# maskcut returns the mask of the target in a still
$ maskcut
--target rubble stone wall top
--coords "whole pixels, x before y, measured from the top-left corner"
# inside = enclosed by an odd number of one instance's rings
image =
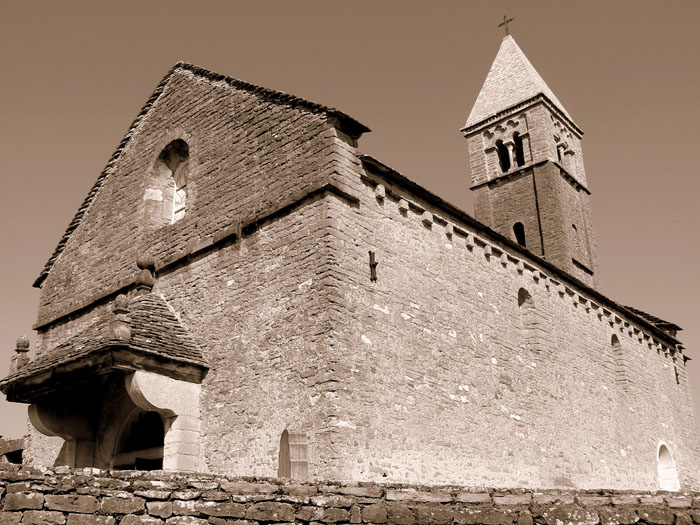
[[[680,524],[700,523],[700,492],[679,493],[622,491],[494,490],[453,486],[432,487],[375,483],[341,484],[331,482],[298,484],[291,480],[252,478],[230,478],[221,476],[168,474],[162,472],[106,471],[60,467],[38,470],[25,467],[2,465],[0,469],[0,524],[61,525],[135,525],[139,524],[202,525],[289,523],[317,524],[370,523],[396,525],[431,524],[560,524],[564,523],[607,524],[619,523]]]

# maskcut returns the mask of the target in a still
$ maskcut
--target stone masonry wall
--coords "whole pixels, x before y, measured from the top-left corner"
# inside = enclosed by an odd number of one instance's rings
[[[566,524],[606,525],[629,524],[688,525],[700,523],[700,493],[668,493],[502,490],[470,489],[454,486],[429,487],[389,484],[296,483],[290,480],[216,477],[209,475],[181,475],[158,472],[81,470],[63,468],[38,470],[0,465],[0,525],[215,525],[252,525],[278,523],[315,524],[358,524],[363,523],[397,525],[431,524],[436,525],[467,524],[555,525]]]
[[[201,348],[210,369],[203,382],[200,409],[202,416],[199,468],[204,471],[243,475],[276,475],[281,434],[286,430],[307,432],[311,451],[310,466],[315,475],[333,478],[334,471],[330,468],[335,430],[332,424],[336,379],[348,373],[329,350],[327,339],[331,329],[326,291],[331,262],[327,247],[328,195],[319,194],[306,197],[295,206],[250,230],[235,242],[225,242],[208,252],[159,273],[153,292],[162,296],[172,307]],[[42,436],[30,426],[26,458],[34,465],[54,465],[63,440]],[[47,331],[45,338],[55,343],[90,324],[106,306],[96,306],[70,321],[57,324]],[[156,251],[151,254],[160,262],[165,252]]]
[[[40,325],[92,301],[95,295],[113,290],[136,273],[134,262],[142,253],[161,253],[164,259],[177,257],[190,246],[225,229],[248,223],[296,200],[329,179],[328,170],[332,163],[336,131],[324,115],[266,100],[258,95],[234,88],[223,82],[213,82],[186,71],[176,70],[158,99],[134,132],[132,137],[79,226],[73,233],[42,286],[38,319]],[[147,227],[148,199],[158,198],[159,192],[148,192],[158,155],[169,142],[180,137],[188,142],[190,159],[186,216],[176,223],[149,232]],[[40,331],[39,350],[45,350]]]
[[[338,405],[342,407],[339,425],[344,430],[343,479],[389,480],[402,482],[457,483],[496,486],[615,488],[657,489],[657,449],[666,442],[676,463],[683,487],[700,487],[700,454],[684,366],[648,334],[586,297],[580,289],[562,282],[496,243],[476,240],[479,234],[457,219],[377,174],[368,174],[360,205],[353,208],[334,198],[334,251],[338,264],[339,286],[336,302],[345,313],[333,336],[338,353],[347,355],[352,374],[344,377]],[[533,298],[535,320],[528,329],[518,298],[521,287]],[[611,342],[614,333],[619,337],[628,385],[619,375]],[[376,252],[378,282],[370,281],[368,251]],[[673,366],[680,372],[677,385]]]

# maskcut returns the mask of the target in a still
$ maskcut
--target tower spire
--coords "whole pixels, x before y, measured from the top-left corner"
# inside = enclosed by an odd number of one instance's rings
[[[475,217],[481,222],[589,285],[596,286],[598,264],[587,184],[580,142],[583,133],[573,121],[564,107],[508,33],[509,18],[505,16],[501,26],[505,28],[506,34],[462,131],[468,143]]]

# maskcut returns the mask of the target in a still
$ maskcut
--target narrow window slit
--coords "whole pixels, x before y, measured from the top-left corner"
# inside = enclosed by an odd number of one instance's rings
[[[377,280],[377,274],[376,270],[378,263],[375,258],[375,252],[373,251],[369,251],[369,255],[370,277],[370,281],[372,282],[376,282]]]

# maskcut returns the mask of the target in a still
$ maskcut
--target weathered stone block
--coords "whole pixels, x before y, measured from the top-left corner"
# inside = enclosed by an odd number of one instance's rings
[[[345,521],[349,521],[350,514],[349,511],[343,508],[325,508],[323,512],[323,516],[321,521],[325,523],[335,523]]]
[[[306,485],[287,485],[280,488],[281,493],[290,495],[295,496],[312,496],[318,493],[318,489],[316,486]]]
[[[491,495],[487,492],[476,493],[466,492],[461,492],[456,495],[455,499],[457,502],[470,503],[492,503]]]
[[[145,490],[143,491],[135,491],[134,494],[136,496],[142,497],[148,500],[166,500],[170,497],[172,493],[171,491],[157,490]]]
[[[486,508],[482,509],[459,508],[454,511],[454,522],[460,524],[481,524],[494,525],[513,524],[517,519],[517,513],[506,510],[498,510]]]
[[[5,489],[8,494],[18,492],[26,492],[30,490],[30,482],[26,481],[22,482],[11,483],[6,485]]]
[[[67,522],[68,525],[115,525],[115,518],[110,516],[104,516],[84,514],[69,514]]]
[[[133,515],[128,515],[123,517],[122,517],[119,523],[121,525],[158,525],[164,523],[160,519],[149,516]]]
[[[439,505],[420,505],[414,508],[416,515],[417,523],[421,524],[442,525],[453,524],[454,512],[451,506]]]
[[[183,500],[192,500],[200,497],[202,492],[196,491],[176,491],[172,493],[172,499]]]
[[[346,495],[369,498],[380,498],[383,493],[383,488],[376,486],[342,486],[338,487],[333,487],[332,489],[328,487],[324,487],[323,490],[329,492],[335,492]]]
[[[107,497],[102,499],[101,504],[101,511],[108,514],[133,514],[137,513],[145,508],[145,499],[138,497],[129,496],[125,497]]]
[[[324,509],[319,507],[313,506],[302,506],[296,513],[296,519],[302,521],[320,521],[323,516]]]
[[[622,494],[624,495],[612,496],[612,505],[634,505],[639,503],[639,497],[634,495]]]
[[[386,501],[404,501],[427,502],[435,502],[440,503],[453,501],[452,495],[448,493],[437,491],[418,491],[411,489],[404,490],[386,490]]]
[[[531,503],[532,499],[531,494],[507,494],[503,495],[494,495],[493,500],[496,505],[527,505]]]
[[[156,516],[160,518],[167,518],[171,516],[173,512],[172,502],[158,501],[152,501],[146,503],[147,513],[151,515]]]
[[[327,507],[337,507],[348,508],[354,503],[354,499],[343,496],[337,495],[323,495],[321,496],[315,496],[309,499],[313,505]]]
[[[360,507],[357,505],[353,505],[350,510],[350,523],[356,524],[361,523],[361,516]]]
[[[256,495],[269,494],[277,492],[279,488],[278,486],[267,483],[258,483],[236,482],[225,480],[221,480],[220,485],[221,489],[232,494],[245,495]]]
[[[96,497],[84,495],[47,495],[45,498],[45,504],[46,508],[56,510],[80,513],[94,513],[99,507],[99,503]]]
[[[227,517],[235,517],[239,518],[244,516],[245,512],[245,505],[240,503],[224,502],[197,502],[195,505],[195,510],[200,513],[208,516]]]
[[[575,496],[571,494],[558,494],[538,493],[533,494],[533,503],[540,505],[560,504],[563,505],[573,505],[575,500]]]
[[[692,506],[692,502],[691,498],[685,497],[664,497],[665,501],[669,507],[674,508],[688,508]]]
[[[245,513],[245,518],[248,519],[263,521],[294,521],[294,508],[291,504],[272,502],[263,502],[250,506]]]
[[[597,525],[600,520],[598,513],[595,510],[566,505],[559,507],[554,507],[543,513],[542,516],[547,525],[561,525],[562,522],[565,523],[573,522],[582,525]]]
[[[184,500],[173,500],[172,503],[172,510],[173,514],[178,515],[196,515],[199,513],[196,509],[197,502],[194,500],[182,501]]]
[[[37,493],[14,493],[5,495],[4,504],[4,511],[30,509],[42,509],[44,501],[44,495]]]
[[[0,525],[17,525],[21,522],[22,516],[22,512],[0,512]]]
[[[531,512],[528,510],[524,511],[521,511],[518,516],[517,525],[533,525],[533,518]]]
[[[167,519],[165,523],[168,525],[208,525],[208,521],[204,519],[197,518],[190,516],[176,516]]]
[[[224,501],[228,500],[230,496],[228,493],[219,491],[207,491],[202,493],[201,498],[205,500],[216,501]]]
[[[219,482],[212,480],[202,480],[198,481],[194,481],[188,482],[188,487],[190,487],[202,490],[216,490],[219,486]]]
[[[600,519],[601,525],[630,525],[638,522],[639,518],[633,508],[612,508],[609,507],[605,508],[601,508],[597,509]]]
[[[66,523],[66,518],[63,513],[55,511],[38,511],[32,510],[24,512],[22,521],[23,525],[62,525]]]
[[[388,523],[391,525],[413,525],[416,521],[413,511],[406,505],[401,503],[387,504],[387,511]]]
[[[361,509],[361,513],[362,521],[371,523],[382,524],[387,522],[388,518],[386,507],[384,503],[378,503],[365,506]]]
[[[675,520],[675,516],[672,510],[662,508],[646,507],[642,509],[637,509],[637,514],[639,518],[655,525],[672,525]]]

